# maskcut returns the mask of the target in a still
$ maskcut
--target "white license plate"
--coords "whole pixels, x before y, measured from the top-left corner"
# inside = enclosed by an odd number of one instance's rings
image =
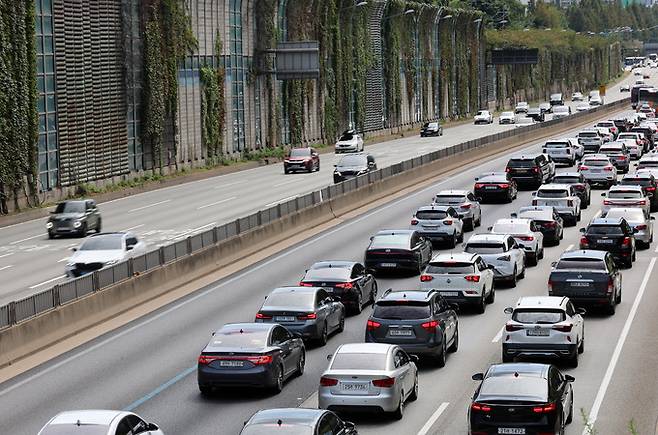
[[[412,336],[413,332],[412,330],[401,330],[392,329],[388,331],[391,336]]]
[[[341,389],[344,391],[367,391],[368,389],[368,385],[364,383],[341,383]]]
[[[220,366],[223,367],[243,367],[244,363],[244,361],[234,360],[220,360]]]
[[[589,287],[590,285],[590,283],[588,282],[572,282],[570,283],[571,287]]]
[[[602,171],[599,169],[590,169],[590,172],[595,173],[599,173]]]
[[[282,322],[290,322],[295,321],[295,317],[293,316],[276,316],[275,319],[275,321]]]
[[[425,224],[421,226],[424,228],[430,229],[434,229],[438,228],[438,225],[432,225],[434,224],[430,225]]]
[[[380,266],[383,267],[396,267],[397,265],[397,263],[381,263]]]
[[[459,295],[458,292],[440,292],[441,297],[442,296],[449,297],[457,297]]]
[[[601,239],[603,240],[598,240],[598,243],[605,244],[611,244],[615,241],[611,239]]]
[[[497,186],[485,186],[485,189],[488,190],[493,190],[497,189]]]
[[[530,329],[526,330],[526,335],[529,336],[548,336],[550,335],[549,330],[545,329]]]
[[[511,434],[518,435],[516,434],[522,435],[526,434],[526,432],[525,428],[498,428],[498,434]]]

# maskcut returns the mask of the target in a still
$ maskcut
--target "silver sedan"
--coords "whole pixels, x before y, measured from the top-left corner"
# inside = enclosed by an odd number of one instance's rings
[[[647,249],[653,241],[653,222],[655,218],[653,216],[649,217],[646,216],[640,208],[623,208],[611,208],[605,217],[614,218],[619,218],[623,217],[634,230],[635,232],[635,238],[638,246]]]

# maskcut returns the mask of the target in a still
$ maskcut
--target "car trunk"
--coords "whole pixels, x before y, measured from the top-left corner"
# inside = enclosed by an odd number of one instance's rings
[[[610,275],[605,271],[590,271],[574,269],[575,270],[559,270],[551,272],[549,279],[549,286],[552,287],[552,295],[557,296],[564,296],[577,298],[590,297],[606,297],[610,281]]]
[[[322,377],[332,379],[339,381],[335,385],[328,387],[332,395],[355,396],[375,396],[379,395],[382,389],[388,387],[379,387],[374,385],[372,381],[387,379],[387,377],[383,375],[381,371],[375,370],[361,370],[357,371],[351,370],[331,370]]]
[[[477,402],[492,408],[486,414],[490,417],[486,419],[487,424],[492,424],[504,426],[506,424],[510,424],[514,425],[519,423],[534,424],[542,424],[546,422],[546,414],[534,412],[533,408],[543,405],[541,403],[531,402],[522,402],[515,400],[496,400],[498,401]]]

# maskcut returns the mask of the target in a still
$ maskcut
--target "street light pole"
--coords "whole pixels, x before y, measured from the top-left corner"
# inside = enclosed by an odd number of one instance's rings
[[[486,81],[483,79],[482,68],[482,56],[480,44],[480,27],[482,23],[483,19],[479,18],[473,21],[473,23],[476,23],[476,29],[477,51],[477,66],[478,76],[477,97],[478,105],[483,106],[482,91],[482,85],[483,87]],[[479,111],[480,107],[474,109]]]

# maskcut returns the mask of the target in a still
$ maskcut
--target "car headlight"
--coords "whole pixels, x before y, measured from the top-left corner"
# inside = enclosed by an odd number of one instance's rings
[[[51,222],[47,222],[46,224],[46,228],[49,229],[51,229],[53,227],[53,223]]]
[[[76,228],[79,228],[82,224],[82,222],[78,220],[79,221],[75,221],[73,225],[75,229]]]
[[[67,262],[66,265],[67,268],[70,268],[75,267],[75,263],[73,262]]]
[[[335,171],[334,175],[338,176],[342,176],[342,175],[339,171]]]
[[[113,259],[115,260],[111,260],[105,263],[106,266],[117,264],[120,260],[118,259]]]

